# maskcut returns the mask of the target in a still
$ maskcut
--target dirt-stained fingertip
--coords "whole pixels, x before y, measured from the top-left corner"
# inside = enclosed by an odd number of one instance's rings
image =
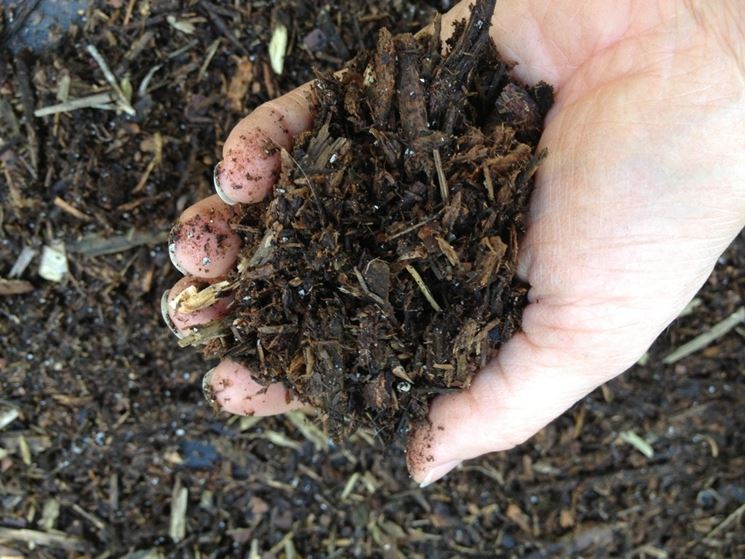
[[[216,193],[223,202],[229,205],[236,205],[238,202],[232,199],[224,190],[221,185],[219,176],[222,169],[222,161],[216,164],[213,171],[213,181],[214,189]]]
[[[222,409],[216,398],[214,389],[212,385],[212,379],[216,368],[213,368],[206,372],[202,379],[202,392],[205,399],[214,411],[218,413]]]
[[[167,326],[176,337],[183,340],[184,335],[177,329],[173,321],[170,316],[168,306],[168,301],[170,290],[165,290],[162,295],[161,300],[160,307],[163,320]]]
[[[187,272],[182,268],[177,259],[176,254],[176,242],[171,242],[168,246],[168,250],[169,256],[173,266],[178,271],[183,275],[187,275]]]

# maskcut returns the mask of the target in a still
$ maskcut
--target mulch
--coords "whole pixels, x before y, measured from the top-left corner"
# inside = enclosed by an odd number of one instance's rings
[[[476,557],[735,557],[745,555],[745,436],[744,329],[741,323],[686,357],[666,364],[664,358],[745,306],[745,235],[735,241],[693,303],[631,371],[599,389],[518,449],[474,460],[423,491],[408,478],[400,443],[384,448],[373,430],[363,427],[343,442],[334,442],[301,412],[267,419],[215,415],[200,393],[200,377],[210,366],[192,349],[179,349],[159,316],[160,294],[179,278],[170,265],[164,239],[181,210],[211,193],[212,171],[231,125],[253,107],[322,73],[331,72],[365,48],[372,48],[382,26],[394,33],[417,32],[443,4],[400,0],[313,2],[301,0],[258,2],[236,9],[234,2],[109,0],[95,4],[51,49],[0,54],[0,497],[0,555],[40,557]],[[268,45],[280,25],[289,30],[283,73],[273,70]],[[11,8],[4,10],[0,35],[4,45],[21,39]],[[107,81],[101,60],[114,78]]]

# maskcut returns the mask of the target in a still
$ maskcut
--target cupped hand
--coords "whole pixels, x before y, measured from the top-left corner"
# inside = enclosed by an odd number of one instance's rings
[[[555,86],[556,100],[540,143],[550,154],[537,174],[527,233],[520,247],[519,275],[532,286],[520,333],[510,339],[465,392],[438,397],[431,407],[428,424],[419,426],[410,437],[407,460],[413,477],[424,484],[434,482],[464,460],[519,445],[593,389],[631,366],[690,300],[709,275],[719,256],[745,224],[745,14],[737,8],[738,1],[628,0],[610,3],[599,0],[500,0],[489,30],[502,57],[517,64],[513,72],[528,85],[543,80]],[[290,147],[293,137],[313,123],[307,85],[256,109],[231,132],[215,175],[218,194],[200,202],[182,214],[171,256],[186,277],[171,290],[167,300],[198,279],[210,280],[227,274],[237,258],[239,241],[226,224],[233,203],[252,203],[269,195],[279,168],[279,156],[271,145]],[[204,378],[208,395],[229,413],[266,415],[281,413],[299,405],[277,384],[264,392],[245,369],[226,360]],[[174,314],[166,299],[165,308],[176,331],[211,320],[224,311],[224,301],[190,316]],[[461,3],[445,15],[443,29],[467,15],[468,3]]]

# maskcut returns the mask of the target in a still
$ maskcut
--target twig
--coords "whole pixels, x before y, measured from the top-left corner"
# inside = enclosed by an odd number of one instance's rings
[[[302,167],[289,151],[273,141],[271,142],[281,150],[281,155],[288,158],[300,171],[305,179],[305,183],[310,189],[314,202],[319,213],[319,217],[321,221],[322,225],[326,226],[327,220],[325,209],[321,202],[314,185]]]
[[[70,204],[60,197],[55,197],[53,202],[55,206],[82,221],[91,222],[93,218],[84,213],[80,210]]]
[[[29,70],[22,56],[16,57],[16,65],[19,88],[22,104],[32,169],[35,177],[38,168],[39,148],[39,144],[37,134],[34,125],[33,114],[34,98],[29,74]]]
[[[64,534],[56,534],[27,529],[15,529],[0,527],[0,541],[18,541],[43,546],[62,549],[70,551],[86,551],[87,545],[82,539]]]
[[[24,27],[28,18],[37,8],[41,0],[31,0],[21,4],[18,12],[15,16],[9,23],[12,23],[0,37],[0,45],[4,45],[10,41],[16,33]]]
[[[442,201],[445,203],[447,203],[449,199],[449,192],[448,185],[442,166],[441,155],[440,157],[439,149],[434,149],[433,152],[434,161],[438,179]]]
[[[405,268],[409,274],[410,274],[429,303],[436,312],[440,312],[443,310],[435,300],[427,286],[422,278],[416,269],[411,265],[406,264]]]
[[[125,15],[122,24],[123,26],[127,26],[129,24],[133,11],[134,5],[136,1],[137,0],[129,0],[125,11]]]
[[[494,187],[493,180],[491,175],[491,171],[485,162],[483,166],[484,180],[484,184],[486,188],[488,198],[491,203],[495,202]]]
[[[106,80],[112,87],[119,101],[118,106],[125,112],[131,116],[136,115],[136,111],[131,105],[121,88],[116,78],[109,68],[109,67],[104,58],[94,45],[89,45],[85,48],[98,64],[103,73]]]
[[[222,39],[216,38],[210,45],[207,50],[205,58],[198,72],[197,77],[197,81],[201,81],[205,74],[207,69],[217,50]]]
[[[745,307],[741,307],[731,315],[715,325],[707,332],[700,335],[683,345],[663,359],[663,364],[672,364],[704,348],[714,341],[728,333],[738,325],[745,320]]]
[[[399,232],[392,235],[386,237],[386,243],[408,233],[413,231],[426,224],[438,218],[445,208],[441,208],[438,212],[427,218]]]
[[[146,244],[150,245],[165,242],[168,236],[168,231],[133,231],[126,234],[105,238],[97,234],[74,241],[67,245],[67,250],[70,252],[83,254],[87,256],[94,257],[122,252]]]
[[[354,267],[354,272],[361,287],[364,293],[378,305],[386,314],[391,322],[396,323],[395,312],[391,304],[370,290],[362,274],[357,267]]]
[[[204,0],[201,0],[199,4],[203,7],[214,26],[227,38],[240,53],[246,55],[248,54],[245,48],[238,40],[228,27],[223,19],[218,15],[216,6]]]
[[[105,532],[106,526],[104,522],[100,520],[97,516],[85,510],[76,503],[66,503],[72,510],[90,522],[100,532]]]
[[[110,103],[115,100],[112,92],[100,93],[81,98],[69,100],[65,102],[45,107],[34,111],[34,116],[40,117],[87,108],[93,108],[105,110],[114,110],[116,107]]]
[[[138,87],[137,94],[140,99],[146,96],[148,86],[154,75],[158,70],[162,68],[162,65],[159,64],[152,67],[145,76]]]
[[[734,511],[721,523],[709,532],[703,539],[703,541],[709,540],[718,535],[726,529],[745,513],[745,504],[743,504]]]
[[[148,164],[145,170],[137,184],[132,191],[131,194],[135,194],[143,190],[151,174],[156,167],[160,165],[162,159],[163,143],[162,135],[158,132],[153,133],[153,149],[154,153],[153,158]]]

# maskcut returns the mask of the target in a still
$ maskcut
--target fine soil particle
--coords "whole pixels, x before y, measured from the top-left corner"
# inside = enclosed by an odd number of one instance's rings
[[[385,440],[408,432],[414,420],[425,418],[430,400],[439,393],[468,387],[473,377],[518,328],[527,288],[514,280],[518,241],[524,230],[524,215],[536,168],[543,156],[535,148],[552,96],[550,86],[542,84],[530,89],[510,80],[487,32],[495,1],[477,3],[469,21],[461,22],[447,45],[441,45],[439,21],[432,35],[392,34],[382,28],[375,50],[363,51],[347,66],[342,77],[325,77],[315,81],[316,118],[314,128],[299,137],[292,153],[282,153],[282,172],[270,202],[245,208],[235,228],[243,232],[243,247],[229,322],[232,335],[211,345],[209,351],[241,361],[253,371],[260,382],[285,382],[300,399],[318,408],[331,437],[346,438],[361,426],[370,427]]]

